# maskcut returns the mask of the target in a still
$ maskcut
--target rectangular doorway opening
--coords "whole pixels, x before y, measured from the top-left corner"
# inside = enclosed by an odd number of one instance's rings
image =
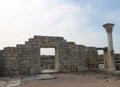
[[[43,73],[50,73],[55,72],[55,48],[40,48],[40,57],[41,71]]]
[[[105,68],[104,59],[104,55],[103,50],[98,50],[98,52],[99,64],[98,68],[101,70],[104,70]]]

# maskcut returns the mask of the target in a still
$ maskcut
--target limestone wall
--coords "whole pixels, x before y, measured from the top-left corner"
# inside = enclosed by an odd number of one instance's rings
[[[86,48],[87,62],[87,66],[89,70],[95,69],[98,68],[99,61],[98,56],[97,49],[93,47],[89,47],[87,48]]]
[[[2,51],[0,49],[0,76],[2,73],[1,74],[2,69]]]
[[[45,56],[47,55],[42,55],[40,61],[41,65],[41,69],[44,69],[42,70],[47,69],[55,69],[55,57],[50,55]]]
[[[85,63],[86,59],[85,50],[86,47],[81,45],[75,45],[75,43],[69,42],[65,45],[67,46],[61,47],[61,52],[60,56],[61,62],[61,71],[66,72],[75,72],[86,69],[87,68],[86,65],[86,61]]]
[[[41,67],[40,67],[42,63],[41,63],[40,48],[44,47],[46,48],[51,47],[55,48],[55,70],[58,72],[77,72],[91,69],[96,68],[97,68],[97,50],[93,47],[88,47],[81,45],[77,45],[73,42],[67,42],[63,37],[59,37],[43,36],[33,36],[35,37],[31,38],[22,45],[17,44],[17,46],[15,47],[6,47],[2,52],[2,63],[1,68],[2,70],[1,75],[11,75],[28,74],[37,74],[41,72]]]

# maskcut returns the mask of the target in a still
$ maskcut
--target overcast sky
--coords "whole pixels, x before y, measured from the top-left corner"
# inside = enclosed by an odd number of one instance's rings
[[[77,43],[75,44],[82,44],[88,46],[103,47],[107,46],[107,37],[105,30],[102,26],[103,24],[108,23],[113,23],[115,24],[113,32],[114,46],[115,51],[116,53],[120,52],[120,4],[120,0],[0,0],[0,49],[3,49],[4,47],[11,46],[16,46],[16,44],[25,44],[23,43],[29,39],[27,38],[31,38],[35,35],[50,36],[62,36],[68,41],[73,41]]]

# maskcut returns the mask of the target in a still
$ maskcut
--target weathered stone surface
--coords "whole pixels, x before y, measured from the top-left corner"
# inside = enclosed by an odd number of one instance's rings
[[[81,45],[77,45],[73,42],[68,42],[62,37],[43,36],[33,36],[35,37],[31,38],[23,44],[22,45],[18,44],[17,45],[16,47],[7,47],[3,49],[5,50],[0,51],[0,72],[1,75],[12,75],[29,74],[39,74],[41,71],[41,69],[44,68],[44,62],[48,64],[48,69],[55,68],[56,73],[57,72],[61,71],[62,72],[75,72],[84,71],[90,69],[97,68],[97,60],[96,62],[97,56],[97,50],[93,47],[88,47]],[[47,58],[51,56],[46,56],[47,62],[45,62],[45,59],[40,54],[40,48],[44,48],[43,47],[47,48],[50,47],[55,48],[55,54],[54,58]],[[41,67],[42,65],[42,68]]]

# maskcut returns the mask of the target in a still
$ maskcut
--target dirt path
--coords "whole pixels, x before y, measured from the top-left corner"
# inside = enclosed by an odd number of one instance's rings
[[[100,74],[92,73],[88,73],[90,74],[54,74],[52,75],[57,77],[56,79],[46,80],[32,80],[22,81],[21,87],[120,87],[120,78],[116,78],[111,76]]]

